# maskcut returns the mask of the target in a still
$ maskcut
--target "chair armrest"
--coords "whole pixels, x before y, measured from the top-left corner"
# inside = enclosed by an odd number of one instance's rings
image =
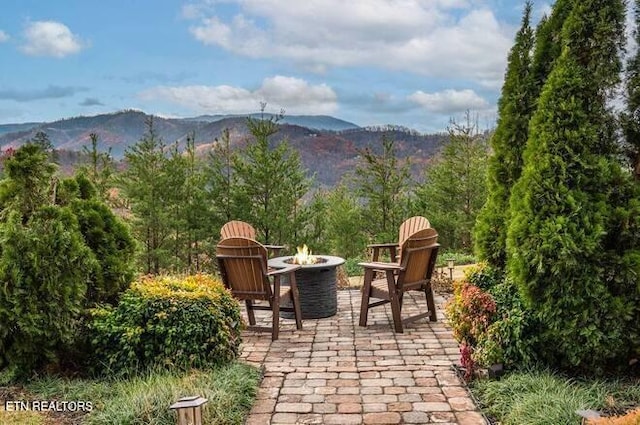
[[[387,248],[398,247],[398,244],[396,243],[378,243],[374,244],[370,244],[366,246],[369,248]]]
[[[281,268],[270,270],[267,274],[268,276],[272,276],[286,274],[293,272],[297,270],[302,267],[299,265],[292,265]]]
[[[397,263],[379,262],[365,262],[363,263],[357,263],[361,266],[365,268],[383,271],[390,270],[400,270],[402,269],[401,265]]]
[[[262,245],[267,249],[280,250],[285,248],[285,246],[283,245],[276,245],[264,244],[266,245]]]
[[[397,252],[399,248],[398,243],[379,243],[375,244],[368,244],[368,248],[372,249],[372,255],[371,262],[378,262],[380,255],[380,250],[388,250],[390,258],[393,262],[397,260]]]

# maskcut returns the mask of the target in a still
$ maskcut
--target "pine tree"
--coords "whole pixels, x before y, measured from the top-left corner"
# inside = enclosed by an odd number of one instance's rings
[[[216,139],[204,168],[205,190],[205,198],[209,201],[211,212],[211,223],[214,233],[218,233],[220,228],[227,222],[231,220],[243,219],[248,220],[246,213],[250,208],[247,200],[242,198],[238,176],[234,170],[234,164],[241,162],[237,153],[231,148],[231,138],[229,129],[224,129],[220,139]]]
[[[401,162],[397,156],[396,141],[385,134],[381,140],[382,152],[378,154],[370,147],[358,151],[362,162],[356,166],[354,179],[356,191],[359,197],[365,201],[363,212],[363,222],[370,237],[384,241],[388,241],[397,238],[398,227],[406,217],[408,202],[407,192],[410,180],[410,165],[408,161]]]
[[[478,133],[476,124],[472,124],[470,115],[467,111],[466,123],[462,124],[452,121],[449,127],[449,137],[438,157],[425,170],[425,181],[415,189],[415,204],[416,212],[427,217],[440,235],[439,239],[444,247],[459,250],[470,251],[472,247],[472,231],[478,215],[486,198],[486,177],[488,158],[488,145],[486,135]]]
[[[489,161],[487,186],[488,197],[478,217],[475,229],[475,247],[480,258],[499,268],[504,268],[506,257],[506,229],[508,221],[509,199],[512,187],[520,176],[522,165],[522,153],[527,142],[529,122],[535,103],[535,86],[531,71],[531,52],[533,45],[533,35],[530,25],[531,3],[527,2],[525,8],[521,27],[516,36],[515,43],[510,53],[501,97],[498,103],[499,116],[496,130],[491,138],[492,155]]]
[[[524,167],[521,177],[513,188],[510,201],[511,219],[507,237],[508,269],[529,307],[537,313],[542,325],[537,348],[541,358],[554,366],[583,370],[598,371],[626,360],[631,345],[629,339],[631,304],[636,297],[628,297],[638,290],[628,281],[622,284],[620,276],[612,277],[610,268],[622,254],[616,249],[611,219],[614,212],[624,205],[614,205],[613,198],[621,173],[616,157],[611,115],[606,105],[612,89],[618,83],[621,64],[618,56],[623,43],[624,25],[624,5],[620,0],[586,0],[575,3],[562,28],[562,52],[546,82],[530,125],[530,135],[524,155]],[[623,295],[616,287],[625,286],[627,294]],[[632,270],[619,270],[623,274],[633,274]],[[637,267],[629,261],[626,269]]]
[[[310,181],[301,163],[299,155],[291,149],[284,139],[275,146],[271,139],[278,131],[277,118],[257,119],[248,118],[247,125],[254,140],[234,158],[233,172],[238,179],[238,197],[251,206],[244,211],[243,217],[255,227],[263,243],[281,243],[298,244],[297,237],[304,227],[305,215],[300,201],[310,186]]]
[[[82,168],[89,179],[95,187],[101,199],[106,201],[110,200],[108,192],[111,188],[113,175],[115,172],[115,167],[110,147],[107,152],[102,152],[98,149],[99,139],[98,134],[92,133],[89,135],[91,142],[91,147],[83,146],[83,153],[88,157],[88,163]]]
[[[149,274],[157,274],[168,265],[169,243],[171,235],[171,229],[168,224],[171,218],[167,198],[171,191],[168,185],[168,179],[165,166],[167,162],[166,147],[157,134],[151,117],[146,121],[147,131],[138,143],[125,151],[125,158],[128,168],[120,177],[119,182],[125,196],[129,201],[134,218],[133,223],[133,229],[137,240],[141,242],[143,246],[141,260],[144,271]]]

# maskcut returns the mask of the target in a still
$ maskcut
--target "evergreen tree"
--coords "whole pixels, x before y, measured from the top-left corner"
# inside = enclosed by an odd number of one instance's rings
[[[325,235],[330,245],[330,251],[342,257],[347,258],[362,257],[366,249],[366,236],[362,231],[362,227],[363,207],[360,205],[356,196],[346,185],[341,183],[330,191],[327,196],[327,210],[326,221],[327,223]],[[394,239],[398,236],[394,234]]]
[[[157,134],[153,124],[153,117],[146,120],[147,131],[138,143],[124,151],[128,169],[120,177],[119,182],[125,197],[129,200],[131,209],[134,216],[133,223],[133,230],[137,240],[143,244],[141,263],[146,274],[157,274],[168,266],[169,244],[172,233],[169,225],[171,218],[168,206],[168,197],[171,193],[171,189],[168,185],[166,147]]]
[[[531,72],[531,52],[533,45],[533,35],[530,25],[531,3],[526,3],[521,27],[516,36],[515,43],[510,53],[501,97],[498,103],[499,116],[496,130],[491,138],[492,155],[489,160],[487,185],[488,197],[478,217],[475,229],[475,245],[478,256],[495,267],[503,268],[505,264],[506,236],[506,228],[508,224],[508,206],[511,189],[519,177],[522,169],[522,153],[527,142],[529,122],[536,100],[534,96],[535,87]]]
[[[398,227],[405,218],[408,208],[408,198],[407,193],[410,180],[410,165],[408,161],[402,162],[398,159],[395,141],[384,134],[381,140],[382,152],[378,154],[370,147],[358,151],[362,162],[356,166],[354,179],[356,192],[364,201],[363,218],[363,223],[370,237],[385,241],[393,240],[397,238]]]
[[[536,89],[534,97],[538,97],[557,59],[560,55],[562,50],[562,29],[565,21],[572,9],[574,0],[556,0],[551,15],[543,17],[537,27],[535,37],[535,44],[532,65],[532,76]]]
[[[232,150],[230,133],[228,129],[224,129],[221,138],[216,140],[208,156],[204,171],[205,187],[205,198],[209,201],[211,212],[211,222],[212,228],[217,236],[221,227],[227,222],[234,219],[249,220],[247,212],[250,208],[249,201],[243,198],[240,188],[238,177],[234,170],[234,164],[241,162],[236,152]]]
[[[623,115],[622,119],[625,136],[624,150],[629,166],[633,173],[635,179],[640,182],[640,50],[636,50],[635,54],[629,59],[626,69],[626,100],[627,112]],[[634,37],[636,45],[640,46],[640,1],[636,0],[634,4],[635,20]]]
[[[12,155],[5,159],[4,166],[4,173],[6,177],[0,184],[0,204],[4,214],[11,210],[19,211],[25,221],[41,206],[50,203],[52,180],[57,167],[49,161],[49,157],[40,144],[28,143],[15,151]]]
[[[203,162],[198,158],[195,143],[195,133],[187,136],[186,148],[184,153],[186,169],[185,190],[185,217],[186,231],[185,252],[184,256],[187,270],[191,272],[201,271],[204,265],[202,262],[207,248],[206,242],[212,239],[217,229],[211,222],[211,209],[206,194],[206,174]]]
[[[250,207],[243,212],[243,216],[255,227],[264,243],[282,243],[297,244],[298,234],[304,227],[305,214],[301,207],[301,199],[310,187],[310,180],[302,166],[299,155],[284,140],[273,146],[270,140],[278,131],[277,118],[261,119],[248,118],[247,123],[248,129],[255,140],[251,143],[234,158],[233,171],[238,179],[238,196],[246,201]]]
[[[101,199],[106,201],[110,200],[108,192],[111,188],[113,175],[115,172],[115,167],[111,153],[111,148],[106,152],[101,152],[98,148],[99,138],[97,134],[90,133],[91,147],[83,146],[83,153],[88,157],[88,163],[82,168],[89,179],[96,189]]]
[[[438,157],[425,169],[425,181],[415,189],[415,205],[416,213],[426,216],[434,228],[438,230],[440,243],[447,248],[469,251],[472,249],[472,231],[478,215],[486,198],[486,177],[488,157],[488,145],[486,135],[478,133],[476,125],[471,123],[470,114],[466,113],[466,124],[460,124],[453,121],[449,128],[449,137]]]
[[[627,361],[632,344],[629,338],[634,325],[630,322],[637,300],[638,287],[629,277],[640,272],[637,255],[628,256],[617,248],[619,238],[612,228],[628,205],[619,205],[616,186],[621,180],[622,173],[615,157],[615,143],[611,115],[607,108],[608,97],[618,81],[621,67],[619,56],[624,34],[624,5],[620,0],[584,0],[575,4],[562,29],[562,52],[546,82],[530,125],[530,135],[525,152],[522,176],[513,188],[510,202],[511,220],[507,235],[508,269],[529,307],[537,313],[542,325],[537,348],[541,358],[554,366],[595,371]],[[613,265],[624,268],[611,273]]]

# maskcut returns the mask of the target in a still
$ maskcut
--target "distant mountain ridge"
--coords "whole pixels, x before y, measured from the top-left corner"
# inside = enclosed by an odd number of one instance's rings
[[[360,128],[359,125],[330,116],[322,115],[299,115],[289,116],[285,115],[279,122],[282,124],[289,124],[319,130],[323,130],[340,131]],[[231,115],[203,115],[191,118],[185,120],[211,122],[215,122],[230,118],[243,118],[250,117],[256,119],[264,118],[269,120],[276,115],[268,113],[252,113],[254,114],[244,115],[237,114]]]
[[[301,116],[297,117],[285,117],[281,122],[280,131],[274,136],[274,140],[287,140],[290,146],[299,152],[304,166],[315,175],[318,183],[322,185],[333,185],[346,173],[354,169],[358,161],[358,150],[370,146],[375,150],[380,147],[380,140],[383,133],[395,140],[399,158],[411,158],[414,174],[418,176],[424,165],[436,153],[445,137],[441,135],[426,135],[398,126],[385,126],[362,128],[352,123],[327,116]],[[100,150],[110,150],[115,159],[121,159],[127,148],[138,142],[147,130],[146,121],[150,116],[138,110],[130,110],[87,117],[74,117],[47,123],[12,124],[0,125],[0,148],[17,147],[33,138],[38,131],[45,132],[56,149],[68,151],[82,151],[83,147],[90,145],[90,134],[94,133],[98,135]],[[244,146],[251,138],[246,125],[247,116],[206,116],[179,119],[154,116],[154,129],[167,145],[175,143],[183,146],[188,135],[194,133],[198,151],[207,151],[222,135],[225,130],[229,131],[232,147]],[[19,130],[10,132],[6,130],[7,126]],[[322,125],[330,128],[317,128]],[[294,122],[309,124],[301,125]]]

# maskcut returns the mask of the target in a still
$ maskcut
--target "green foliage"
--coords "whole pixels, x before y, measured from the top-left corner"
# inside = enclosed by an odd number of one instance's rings
[[[498,103],[499,116],[496,130],[491,138],[491,145],[493,154],[490,158],[487,173],[487,182],[488,196],[475,225],[475,248],[480,258],[499,268],[503,268],[506,260],[506,228],[508,224],[509,198],[512,187],[519,177],[522,169],[522,154],[528,138],[529,121],[535,105],[535,84],[531,74],[531,53],[533,45],[533,33],[530,26],[531,3],[526,3],[521,29],[517,33],[515,43],[511,50],[501,97]]]
[[[636,181],[640,181],[640,51],[636,50],[635,54],[630,57],[626,65],[626,101],[627,111],[621,117],[622,125],[625,136],[624,153],[628,161],[628,165],[633,172]],[[640,2],[637,0],[634,3],[634,8],[635,26],[633,30],[634,39],[637,45],[640,41]]]
[[[636,406],[640,403],[640,387],[636,382],[596,381],[580,381],[563,377],[547,371],[532,370],[525,372],[512,373],[498,381],[479,380],[474,382],[472,390],[488,414],[504,425],[580,424],[580,419],[574,412],[580,409],[608,410],[625,409]]]
[[[135,270],[132,259],[135,253],[135,243],[127,226],[101,201],[97,199],[76,199],[71,204],[71,208],[77,219],[86,244],[92,251],[98,261],[97,267],[89,285],[86,300],[87,304],[100,303],[115,303],[118,297],[129,285],[133,279]]]
[[[239,352],[241,320],[238,304],[220,282],[203,275],[197,275],[184,278],[169,277],[144,279],[135,283],[123,295],[117,307],[94,309],[89,327],[92,334],[92,342],[97,369],[110,373],[130,373],[158,366],[171,369],[180,369],[209,367],[228,362],[235,358]]]
[[[561,35],[563,26],[565,21],[573,7],[574,0],[556,0],[553,6],[552,13],[548,16],[543,17],[539,23],[536,32],[535,43],[532,66],[532,73],[533,79],[536,85],[536,92],[534,98],[538,97],[557,59],[560,55],[562,50],[562,39]]]
[[[627,278],[639,272],[632,242],[621,247],[615,230],[622,225],[618,220],[633,205],[617,192],[626,192],[618,163],[611,116],[608,111],[607,97],[618,80],[619,64],[618,53],[623,34],[622,27],[624,12],[622,3],[618,1],[590,0],[576,3],[563,28],[563,52],[546,82],[530,126],[530,136],[524,155],[524,169],[520,179],[513,188],[510,205],[511,217],[507,243],[509,273],[522,295],[526,306],[536,313],[541,325],[536,351],[542,360],[555,367],[602,372],[609,368],[624,368],[633,353],[637,317],[634,313],[639,289],[635,280]],[[626,266],[623,270],[612,268],[620,265]],[[636,224],[627,222],[634,229]]]
[[[300,205],[300,200],[310,187],[310,181],[302,165],[298,153],[291,149],[285,139],[275,144],[270,140],[278,131],[277,118],[263,119],[253,119],[249,118],[246,125],[255,140],[244,149],[234,158],[233,170],[238,179],[238,197],[244,201],[242,217],[256,228],[259,238],[266,243],[283,243],[296,245],[298,234],[304,226],[307,217]]]
[[[159,138],[153,125],[153,119],[149,118],[146,123],[147,127],[147,132],[137,144],[126,150],[125,157],[129,168],[119,177],[119,184],[123,191],[123,196],[129,200],[131,210],[134,216],[132,229],[137,240],[141,242],[143,248],[141,252],[140,265],[146,273],[158,273],[169,265],[169,243],[172,232],[170,226],[171,220],[168,196],[173,193],[173,188],[169,186],[170,176],[167,166],[167,157],[164,143]]]
[[[49,162],[48,154],[38,144],[28,143],[17,150],[4,161],[4,173],[5,177],[0,184],[0,205],[5,215],[8,210],[21,212],[24,221],[41,206],[50,203],[50,196],[51,180],[56,169],[55,165]]]
[[[333,188],[327,195],[326,200],[327,204],[326,217],[327,224],[325,233],[323,236],[327,239],[330,246],[330,251],[344,258],[362,257],[366,249],[367,238],[366,234],[363,230],[362,223],[363,211],[355,196],[345,185],[341,184]]]
[[[537,360],[535,352],[539,324],[533,311],[528,308],[524,303],[518,289],[510,279],[502,279],[488,288],[489,293],[496,302],[496,316],[483,334],[479,338],[474,354],[474,359],[480,364],[486,366],[499,363],[509,369],[522,369],[534,364]],[[489,278],[495,279],[495,275]]]
[[[7,367],[18,376],[30,374],[34,369],[48,362],[57,362],[59,352],[74,342],[75,331],[87,288],[87,283],[96,270],[97,263],[93,254],[85,244],[75,216],[68,208],[53,206],[40,207],[24,224],[20,212],[14,210],[0,226],[0,280],[3,284],[0,293],[0,368]]]
[[[214,229],[220,229],[227,222],[238,218],[243,217],[243,210],[247,208],[247,201],[242,198],[242,194],[238,189],[238,177],[234,171],[233,165],[239,161],[238,153],[232,150],[231,143],[230,133],[228,129],[224,129],[220,140],[216,140],[216,142],[209,153],[204,169],[205,177],[207,183],[205,187],[206,198],[210,202]]]
[[[91,147],[83,146],[83,153],[88,157],[88,163],[81,168],[84,173],[92,184],[95,189],[102,200],[109,201],[109,196],[108,192],[113,183],[113,178],[115,171],[115,167],[113,159],[111,155],[111,148],[106,152],[101,152],[98,148],[99,138],[97,134],[90,133]]]
[[[432,226],[438,231],[440,243],[447,249],[470,252],[472,247],[472,232],[478,214],[486,198],[486,178],[488,151],[486,135],[478,134],[476,126],[471,123],[470,114],[467,114],[467,122],[463,126],[453,121],[449,129],[449,138],[438,157],[425,169],[425,181],[415,189],[415,212],[428,218]]]
[[[363,207],[360,228],[364,227],[370,238],[376,239],[381,242],[397,239],[398,227],[407,215],[408,205],[408,185],[410,181],[409,160],[402,162],[398,159],[394,140],[385,135],[381,139],[382,153],[377,153],[370,147],[358,151],[362,161],[356,167],[354,179],[356,193],[365,203]]]
[[[191,395],[199,395],[209,400],[203,409],[203,423],[214,425],[238,425],[242,424],[251,407],[256,396],[260,378],[260,371],[254,367],[238,361],[209,370],[190,370],[186,372],[165,371],[159,370],[137,375],[128,379],[110,377],[103,379],[70,379],[54,377],[41,377],[30,382],[24,386],[25,397],[42,400],[81,400],[92,401],[94,411],[80,418],[74,415],[73,420],[89,425],[153,424],[160,425],[176,425],[176,413],[167,408],[180,398]],[[0,423],[4,419],[0,412]]]
[[[504,280],[504,273],[499,269],[491,266],[486,263],[480,263],[468,271],[466,277],[469,283],[478,287],[484,291],[487,291],[499,284]]]

